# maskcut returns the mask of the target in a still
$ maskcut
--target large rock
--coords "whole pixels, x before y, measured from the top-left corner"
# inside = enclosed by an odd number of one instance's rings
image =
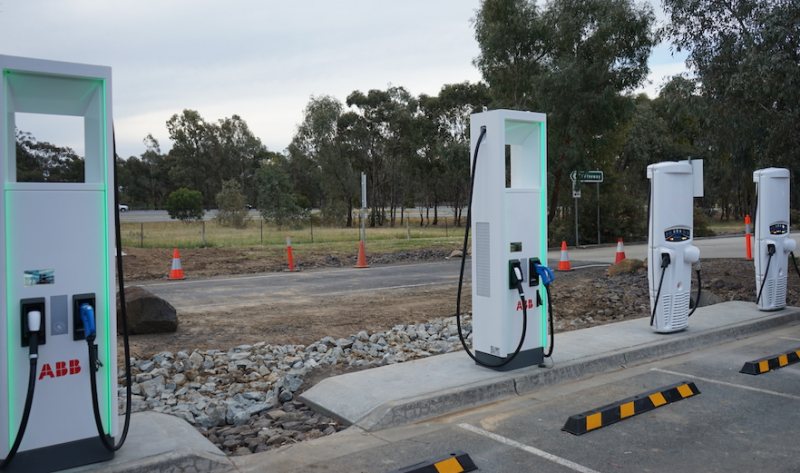
[[[720,303],[725,301],[721,297],[711,292],[708,289],[704,289],[701,291],[700,298],[698,303],[698,307],[703,307]]]
[[[618,263],[610,266],[607,271],[608,276],[613,277],[622,274],[630,274],[646,268],[645,263],[641,260],[630,258],[626,258]]]
[[[125,289],[128,325],[129,334],[145,334],[175,332],[178,327],[178,321],[176,309],[168,302],[143,288],[135,286]],[[118,319],[118,331],[122,331],[121,313],[119,305],[117,309]]]

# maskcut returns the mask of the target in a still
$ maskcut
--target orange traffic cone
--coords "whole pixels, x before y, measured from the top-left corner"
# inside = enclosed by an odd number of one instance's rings
[[[621,236],[618,240],[615,258],[615,264],[619,263],[626,258],[624,251],[623,237],[622,239]]]
[[[173,280],[181,280],[185,279],[185,275],[181,265],[180,255],[178,249],[174,248],[172,260],[172,265],[171,270],[169,274],[168,279]]]
[[[291,243],[291,237],[287,237],[286,241],[287,247],[288,271],[292,272],[296,271],[295,266],[292,246]]]
[[[562,240],[561,251],[561,256],[558,267],[558,271],[568,271],[572,270],[571,265],[568,254],[566,241]]]
[[[368,268],[369,266],[366,260],[364,240],[359,240],[359,249],[357,261],[355,268]]]

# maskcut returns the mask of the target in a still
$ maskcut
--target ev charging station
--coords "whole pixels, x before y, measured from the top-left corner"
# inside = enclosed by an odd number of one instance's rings
[[[759,310],[765,311],[783,309],[786,305],[788,256],[796,247],[796,241],[790,237],[790,176],[788,168],[767,168],[754,171],[753,180],[756,186],[757,207],[755,214],[755,242],[754,257],[757,304]]]
[[[472,248],[471,272],[472,277],[473,346],[477,363],[497,369],[508,370],[542,363],[548,334],[546,313],[547,297],[537,271],[547,264],[547,181],[546,114],[506,110],[495,110],[471,115],[471,148],[475,153],[471,216]],[[526,332],[522,341],[523,317],[527,317]]]
[[[117,367],[115,273],[113,151],[110,68],[0,55],[2,86],[0,98],[0,181],[4,189],[0,196],[0,263],[0,286],[4,300],[0,315],[0,457],[10,462],[5,471],[51,471],[111,459],[114,454],[97,439],[99,427],[112,439],[117,435]],[[71,116],[83,119],[85,150],[85,173],[78,182],[27,182],[18,179],[15,139],[15,115],[19,113]],[[96,425],[91,392],[90,370],[91,323],[96,325],[96,389],[101,427]],[[26,426],[21,426],[27,398],[32,398]],[[14,457],[13,446],[24,428],[24,434]],[[38,343],[38,359],[33,352],[34,338]],[[37,370],[31,377],[29,371],[38,362]],[[94,313],[96,320],[83,318]],[[29,382],[34,382],[32,397]]]
[[[651,325],[656,332],[667,333],[679,331],[688,327],[688,318],[690,314],[691,265],[699,261],[700,253],[698,248],[693,245],[693,197],[703,197],[703,182],[702,159],[678,162],[663,162],[647,166],[647,176],[650,181],[650,192],[648,244],[648,276],[651,312]]]

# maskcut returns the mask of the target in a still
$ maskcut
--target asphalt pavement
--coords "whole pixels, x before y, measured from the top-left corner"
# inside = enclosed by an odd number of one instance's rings
[[[376,266],[364,269],[347,268],[288,273],[278,273],[222,278],[147,283],[139,285],[168,301],[180,311],[193,311],[208,310],[217,307],[245,307],[264,303],[284,301],[294,296],[307,296],[311,294],[322,296],[344,295],[365,292],[384,291],[449,284],[454,286],[457,282],[460,260],[453,260],[390,266]]]
[[[745,361],[800,349],[800,325],[795,324],[743,339],[651,363],[610,372],[582,381],[555,385],[504,402],[419,424],[369,433],[355,429],[272,453],[232,458],[240,471],[388,472],[428,459],[442,458],[456,451],[467,452],[482,472],[636,472],[800,472],[800,458],[796,434],[800,413],[800,363],[757,376],[738,373]],[[577,437],[561,430],[569,416],[682,381],[695,382],[700,394],[615,423]]]

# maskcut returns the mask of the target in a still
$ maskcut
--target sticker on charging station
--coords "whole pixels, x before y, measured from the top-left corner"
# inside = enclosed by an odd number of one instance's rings
[[[24,270],[24,286],[30,286],[54,284],[55,280],[54,275],[54,269],[43,269],[39,270]]]

